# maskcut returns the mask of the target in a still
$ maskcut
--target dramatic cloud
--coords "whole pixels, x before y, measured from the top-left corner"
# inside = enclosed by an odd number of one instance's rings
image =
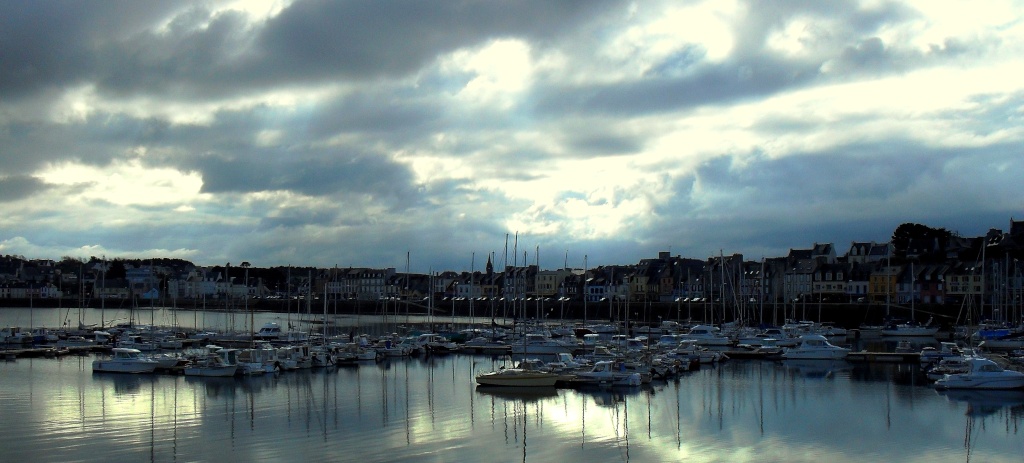
[[[962,3],[915,1],[777,2],[745,1],[644,2],[332,1],[219,1],[146,4],[43,1],[0,3],[0,213],[0,252],[35,257],[83,256],[182,257],[203,265],[247,260],[255,265],[403,266],[408,252],[415,270],[468,269],[475,255],[478,269],[492,252],[499,260],[538,259],[543,267],[595,265],[633,262],[666,249],[690,257],[743,253],[754,260],[818,242],[885,241],[899,224],[910,220],[975,236],[1023,215],[1021,194],[1024,91],[1024,7],[1013,1]]]

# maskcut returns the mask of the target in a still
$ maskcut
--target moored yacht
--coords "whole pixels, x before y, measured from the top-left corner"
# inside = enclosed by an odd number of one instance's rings
[[[599,361],[594,364],[592,369],[588,371],[581,371],[576,373],[572,383],[578,385],[621,386],[640,386],[642,381],[640,373],[626,370],[623,362],[607,361]]]
[[[935,336],[940,327],[931,325],[931,319],[929,322],[923,325],[916,322],[911,321],[899,323],[900,322],[889,323],[881,329],[882,336],[896,336],[900,337],[915,336]]]
[[[523,387],[553,387],[562,375],[555,373],[542,371],[534,367],[535,362],[524,362],[515,368],[511,368],[507,369],[503,368],[496,371],[480,374],[476,376],[476,382],[481,386],[500,386]]]
[[[814,334],[805,334],[800,337],[800,341],[797,346],[784,349],[782,353],[782,359],[845,359],[849,352],[849,349],[831,344],[825,336]]]
[[[522,338],[512,344],[512,352],[517,355],[556,355],[560,353],[572,353],[578,346],[577,342],[567,340],[563,338],[554,339],[540,334],[528,333]]]
[[[152,373],[160,365],[157,361],[144,357],[138,349],[125,348],[118,347],[112,349],[112,357],[107,359],[98,359],[93,361],[91,369],[95,372],[141,373]]]
[[[690,339],[695,340],[697,344],[704,346],[728,346],[733,344],[732,340],[728,337],[722,334],[720,329],[714,326],[708,325],[694,325],[684,336],[685,339]]]
[[[968,369],[965,373],[951,374],[945,375],[936,381],[935,387],[939,389],[982,389],[991,390],[1024,389],[1024,373],[1017,371],[1004,369],[991,360],[979,357],[965,359]]]
[[[197,359],[184,368],[184,375],[189,376],[218,377],[230,377],[235,375],[238,371],[238,365],[225,363],[224,359],[216,353],[210,353],[205,356]]]
[[[309,342],[309,335],[305,332],[287,332],[283,330],[277,322],[268,322],[263,325],[258,332],[253,335],[253,339],[257,340],[275,342]]]

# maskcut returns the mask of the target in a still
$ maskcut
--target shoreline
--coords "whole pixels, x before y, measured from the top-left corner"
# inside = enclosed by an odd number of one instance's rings
[[[700,320],[708,310],[714,311],[715,324],[721,323],[721,308],[710,309],[703,304],[689,306],[673,302],[638,302],[610,307],[606,304],[593,303],[548,301],[538,306],[535,302],[526,302],[525,318],[535,319],[540,312],[546,320],[573,319],[595,322],[621,322],[626,320],[626,309],[630,325],[657,326],[663,320]],[[367,301],[345,300],[322,302],[316,299],[307,305],[306,301],[258,299],[246,302],[235,300],[216,300],[163,303],[154,303],[154,307],[185,311],[197,310],[231,312],[287,313],[311,309],[309,313],[333,315],[369,315],[386,313],[417,315],[428,315],[429,308],[419,303],[397,301]],[[776,316],[775,323],[781,325],[787,319],[829,322],[843,328],[854,329],[863,325],[882,324],[887,315],[896,318],[910,318],[912,308],[904,306],[860,303],[810,303],[785,309],[768,305],[752,311],[763,313],[766,320]],[[68,309],[83,308],[119,310],[130,309],[131,301],[123,299],[108,299],[104,302],[99,299],[8,299],[0,299],[0,310],[7,308],[59,308]],[[489,317],[508,319],[514,318],[512,309],[488,302],[452,301],[441,301],[433,309],[433,315]],[[962,309],[958,306],[929,304],[916,306],[913,310],[916,320],[923,323],[930,318],[945,330],[955,325]],[[148,305],[137,309],[142,311],[149,310]]]

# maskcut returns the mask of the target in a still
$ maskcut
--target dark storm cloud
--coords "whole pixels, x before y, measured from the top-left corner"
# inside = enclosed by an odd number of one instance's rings
[[[173,125],[165,119],[154,117],[137,118],[125,114],[96,111],[85,119],[65,123],[42,121],[9,123],[0,134],[0,140],[4,148],[4,162],[0,164],[0,174],[34,171],[45,165],[55,165],[67,161],[93,166],[105,166],[117,159],[124,159],[129,151],[140,146],[158,149],[170,146],[185,146],[198,142],[194,132],[189,132],[187,127]]]
[[[158,94],[184,99],[225,98],[255,89],[340,80],[357,81],[405,76],[421,68],[441,54],[496,38],[516,37],[543,42],[572,31],[574,24],[611,11],[624,9],[620,2],[514,2],[326,1],[295,1],[277,16],[252,24],[242,12],[217,11],[201,4],[162,2],[3,2],[0,6],[0,55],[6,60],[0,72],[0,95],[6,99],[85,82],[96,82],[101,93],[113,95]]]
[[[498,37],[521,37],[543,41],[572,30],[577,22],[605,13],[621,2],[570,1],[566,2],[528,1],[504,2],[476,1],[444,2],[400,1],[348,1],[315,0],[295,3],[269,22],[259,37],[260,65],[293,76],[322,76],[362,79],[383,76],[404,75],[415,71],[434,59],[439,54]]]
[[[31,196],[47,188],[44,182],[35,177],[24,175],[15,175],[6,177],[0,176],[0,203],[13,201]]]
[[[112,95],[161,94],[183,99],[206,98],[223,98],[243,93],[251,89],[242,84],[259,78],[260,74],[250,74],[240,67],[252,34],[246,16],[239,12],[222,12],[215,14],[199,6],[178,13],[172,20],[165,31],[141,30],[129,37],[110,43],[97,51],[95,57],[104,66],[97,71],[96,82],[101,92]]]
[[[181,3],[172,1],[150,2],[114,2],[102,0],[62,1],[34,0],[0,2],[0,55],[3,61],[0,71],[0,98],[11,101],[46,90],[80,83],[89,79],[107,64],[96,60],[97,56],[114,39],[126,32],[149,26],[173,11],[181,9]]]
[[[699,247],[702,253],[713,254],[718,246],[739,250],[764,249],[778,254],[779,248],[800,247],[815,242],[834,241],[840,245],[856,240],[885,240],[900,223],[911,221],[973,233],[981,233],[994,223],[1004,220],[1007,208],[1012,209],[1013,199],[998,201],[998,195],[1024,173],[1024,167],[1008,168],[1020,154],[1019,147],[1007,144],[974,149],[929,147],[914,141],[893,139],[884,143],[837,146],[826,151],[801,153],[777,160],[754,153],[736,158],[721,157],[705,162],[694,173],[675,179],[673,200],[659,207],[656,214],[663,219],[640,240],[653,240],[660,236],[678,237],[685,247]],[[975,182],[979,177],[988,179],[984,185]]]
[[[379,199],[390,198],[395,206],[404,207],[403,203],[415,197],[408,192],[413,182],[412,173],[404,166],[393,162],[387,157],[371,153],[348,152],[342,147],[336,151],[320,152],[313,156],[308,153],[296,155],[287,151],[258,151],[227,157],[214,155],[199,157],[193,166],[202,175],[204,182],[202,191],[206,193],[239,192],[250,192],[286,190],[314,196],[324,196],[341,192]]]
[[[395,96],[403,89],[385,88],[377,88],[348,95],[331,102],[325,102],[310,115],[309,134],[315,137],[328,137],[340,133],[355,133],[376,138],[380,141],[392,145],[399,145],[417,140],[421,137],[444,126],[444,109],[436,102],[422,95]]]
[[[277,228],[288,229],[299,228],[309,226],[325,226],[333,224],[337,219],[337,212],[331,208],[328,210],[315,210],[307,208],[294,207],[290,207],[279,211],[276,215],[266,216],[260,219],[260,229],[273,229]]]
[[[588,88],[584,87],[550,89],[540,100],[540,108],[543,112],[559,114],[570,112],[624,115],[637,115],[682,110],[708,104],[724,104],[772,95],[786,89],[802,86],[814,80],[818,74],[818,64],[786,61],[769,57],[762,57],[739,63],[732,62],[719,65],[706,66],[694,74],[679,78],[649,78],[630,82],[596,85]]]

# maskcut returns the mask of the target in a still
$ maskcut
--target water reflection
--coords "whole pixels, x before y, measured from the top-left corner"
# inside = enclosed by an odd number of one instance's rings
[[[816,360],[804,359],[788,359],[781,361],[782,365],[790,372],[800,377],[810,379],[820,379],[824,380],[833,379],[835,375],[845,372],[849,372],[853,370],[853,365],[845,360],[829,359]]]
[[[174,376],[91,374],[87,361],[76,358],[0,364],[4,382],[0,421],[18,424],[0,438],[10,462],[31,458],[37,448],[47,448],[49,461],[76,460],[85,454],[98,460],[205,461],[217,460],[422,461],[427,454],[444,461],[675,461],[686,459],[729,461],[875,461],[960,459],[967,444],[970,458],[979,461],[1018,461],[1022,451],[1018,430],[1024,411],[1024,393],[936,392],[925,384],[901,383],[893,380],[911,372],[903,366],[838,362],[780,362],[734,361],[688,373],[678,379],[635,388],[535,389],[476,387],[474,374],[501,366],[501,359],[454,355],[427,359],[398,359],[350,368],[308,370],[245,378],[203,378]]]
[[[108,389],[112,384],[112,390],[115,396],[128,395],[135,395],[139,393],[143,384],[150,385],[157,379],[152,375],[142,375],[111,373],[93,373],[93,380],[99,383],[108,385]]]
[[[533,402],[544,399],[553,398],[558,396],[558,390],[554,387],[525,387],[503,386],[477,386],[475,391],[478,396],[498,398],[507,401]]]
[[[977,417],[989,416],[1005,410],[1013,416],[1018,417],[1024,415],[1024,391],[1016,390],[937,390],[936,393],[951,402],[965,404],[966,408],[965,414]]]

